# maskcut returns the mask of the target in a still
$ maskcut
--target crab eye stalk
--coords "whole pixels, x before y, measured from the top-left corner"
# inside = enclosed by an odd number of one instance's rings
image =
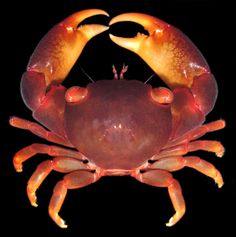
[[[88,89],[86,88],[75,86],[70,88],[66,91],[65,96],[65,100],[69,103],[73,103],[78,102],[84,100],[88,93]]]
[[[155,101],[161,104],[168,104],[172,103],[173,99],[173,95],[172,91],[171,91],[168,89],[164,87],[158,87],[160,88],[155,88],[151,90],[151,98]]]

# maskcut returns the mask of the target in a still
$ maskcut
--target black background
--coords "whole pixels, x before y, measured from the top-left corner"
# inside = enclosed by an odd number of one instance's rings
[[[167,1],[149,0],[112,0],[108,1],[98,0],[23,1],[10,1],[1,6],[1,36],[1,77],[0,146],[0,232],[12,236],[18,234],[26,237],[31,236],[90,236],[94,235],[111,236],[115,234],[120,236],[127,235],[134,236],[141,233],[145,236],[174,236],[179,234],[183,236],[208,235],[213,236],[221,231],[226,235],[235,235],[235,217],[236,183],[234,166],[235,154],[234,145],[236,128],[234,80],[235,80],[235,47],[236,9],[228,1],[186,0]],[[39,208],[31,207],[26,195],[26,187],[27,181],[39,162],[49,157],[37,156],[24,164],[24,172],[20,174],[15,172],[12,165],[12,157],[16,151],[25,146],[34,142],[46,142],[28,132],[13,128],[8,125],[8,116],[15,115],[31,120],[31,113],[24,104],[21,98],[19,88],[20,77],[25,70],[29,57],[40,39],[52,26],[74,12],[89,8],[100,8],[108,11],[111,17],[124,12],[136,11],[153,15],[179,28],[188,35],[201,51],[206,58],[217,80],[219,87],[219,95],[215,108],[207,117],[207,122],[222,118],[226,120],[228,126],[223,130],[209,134],[204,138],[219,140],[226,146],[226,154],[222,159],[218,159],[212,154],[204,152],[198,152],[201,157],[213,163],[222,173],[225,183],[222,189],[218,189],[212,180],[191,169],[184,169],[173,174],[181,183],[187,207],[187,212],[181,221],[172,228],[166,228],[165,224],[174,212],[168,195],[167,190],[144,185],[128,177],[105,177],[98,182],[82,189],[69,191],[60,214],[67,222],[69,228],[65,230],[58,228],[48,216],[47,208],[54,185],[62,178],[62,174],[52,173],[37,192]],[[138,79],[144,81],[152,74],[152,70],[136,55],[117,46],[110,41],[107,32],[89,42],[65,83],[67,85],[78,85],[85,86],[89,81],[81,71],[79,65],[95,80],[104,79],[113,79],[111,65],[115,64],[119,69],[124,62],[130,66],[126,75],[126,79]],[[114,25],[109,31],[120,36],[133,36],[143,28],[132,23]],[[86,21],[106,24],[110,21],[105,17],[96,17]],[[157,86],[161,81],[156,78],[150,81],[150,85]]]

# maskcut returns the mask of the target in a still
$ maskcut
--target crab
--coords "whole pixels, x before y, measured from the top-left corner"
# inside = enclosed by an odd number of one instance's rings
[[[77,26],[86,18],[97,15],[110,16],[105,11],[98,9],[90,9],[77,12],[53,27],[39,43],[31,57],[26,71],[23,75],[21,81],[21,94],[26,105],[33,112],[33,118],[40,123],[32,122],[14,116],[10,118],[10,124],[15,127],[27,130],[42,138],[58,145],[50,145],[35,143],[25,147],[17,152],[12,161],[17,172],[22,172],[22,163],[37,154],[46,154],[54,158],[41,162],[27,183],[27,194],[31,204],[37,207],[36,196],[36,191],[51,171],[66,173],[63,179],[56,184],[49,205],[49,215],[60,228],[67,228],[64,220],[60,217],[59,213],[68,190],[80,188],[95,182],[104,176],[130,176],[143,183],[157,187],[167,187],[175,212],[166,225],[171,227],[180,220],[186,211],[185,203],[179,182],[170,173],[186,167],[190,167],[213,179],[220,189],[224,183],[219,171],[210,163],[197,156],[187,154],[193,151],[202,150],[215,153],[217,157],[222,157],[224,148],[220,142],[209,140],[197,140],[205,134],[224,128],[225,120],[218,120],[204,124],[206,115],[213,109],[218,93],[216,81],[205,59],[193,43],[181,31],[159,19],[149,15],[138,13],[127,13],[116,16],[110,21],[109,26],[119,22],[129,21],[141,24],[150,35],[140,34],[133,38],[126,38],[110,35],[111,40],[118,45],[134,52],[142,58],[168,87],[160,87],[154,88],[150,85],[137,80],[127,80],[123,78],[127,67],[123,68],[119,76],[114,67],[115,78],[111,80],[100,80],[89,84],[85,87],[74,86],[67,89],[61,84],[66,77],[81,53],[87,42],[93,37],[107,30],[108,26],[92,24]]]

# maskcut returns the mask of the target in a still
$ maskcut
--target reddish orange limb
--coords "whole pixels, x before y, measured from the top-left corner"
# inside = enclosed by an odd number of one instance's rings
[[[208,123],[207,123],[192,130],[188,132],[182,136],[167,143],[167,145],[163,148],[165,149],[169,147],[173,147],[173,146],[195,140],[198,138],[203,136],[207,133],[212,132],[223,129],[225,126],[225,121],[221,119]]]
[[[39,144],[35,143],[33,144],[23,148],[16,153],[13,159],[13,163],[15,168],[17,172],[21,172],[22,170],[22,163],[24,162],[33,156],[37,154],[47,154],[51,156],[65,156],[75,158],[81,161],[85,159],[85,157],[80,153],[79,152],[56,146],[51,146],[43,144]]]
[[[88,169],[88,166],[82,162],[76,159],[68,157],[66,157],[60,156],[62,157],[57,157],[52,160],[47,160],[40,163],[35,171],[30,178],[28,182],[27,189],[28,198],[29,198],[31,205],[37,207],[36,199],[37,199],[36,195],[36,191],[49,174],[52,170],[58,171],[64,173],[68,173],[77,170],[84,169]]]
[[[199,150],[203,150],[215,153],[217,157],[222,157],[224,154],[225,149],[224,148],[222,144],[220,142],[216,141],[202,140],[198,140],[200,141],[194,141],[189,143],[188,146],[188,152]]]
[[[54,189],[52,198],[51,198],[49,206],[49,214],[56,224],[62,228],[67,228],[67,225],[66,225],[64,220],[58,214],[61,208],[65,198],[67,191],[67,189],[74,189],[83,187],[88,185],[98,180],[100,177],[97,173],[93,173],[89,171],[75,171],[71,173],[66,175],[65,175],[63,180],[58,182]]]
[[[67,228],[68,226],[66,225],[64,220],[58,214],[61,208],[66,196],[67,192],[67,188],[64,182],[65,181],[59,181],[56,185],[53,191],[53,195],[50,201],[49,208],[49,214],[56,224],[62,228]]]
[[[171,174],[169,172],[161,170],[149,170],[145,172],[141,174],[142,173],[134,174],[133,176],[140,181],[146,184],[148,184],[157,187],[167,187],[168,189],[169,195],[176,213],[171,217],[169,221],[169,222],[165,225],[169,227],[174,225],[175,224],[181,219],[184,214],[186,209],[185,206],[185,202],[182,194],[181,187],[177,180],[175,180]]]
[[[187,143],[186,143],[168,148],[161,151],[160,154],[156,155],[152,157],[153,160],[157,160],[165,157],[178,156],[184,155],[188,153],[189,152],[200,150],[202,150],[215,153],[217,157],[222,157],[225,151],[223,146],[220,142],[216,141],[204,140],[199,140]]]
[[[47,160],[38,165],[38,166],[36,170],[30,178],[28,182],[27,189],[27,194],[30,201],[31,205],[36,207],[38,206],[37,203],[36,191],[48,175],[52,170],[53,169],[53,165],[52,161],[48,160]]]
[[[48,141],[62,145],[70,147],[74,147],[73,146],[68,140],[49,131],[40,125],[34,122],[29,121],[24,119],[13,116],[13,117],[10,118],[9,122],[11,126],[22,129],[27,130],[40,137],[47,140]]]
[[[157,161],[149,167],[152,169],[161,169],[169,171],[174,171],[179,170],[185,167],[190,167],[213,179],[220,189],[223,185],[224,183],[220,172],[210,163],[204,160],[203,160],[196,156],[189,156],[183,157],[179,156],[181,157],[169,157],[161,159]]]

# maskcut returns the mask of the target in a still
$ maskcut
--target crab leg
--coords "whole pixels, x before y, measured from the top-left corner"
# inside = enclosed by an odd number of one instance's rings
[[[24,119],[13,116],[13,117],[10,118],[9,122],[11,126],[31,131],[34,134],[38,136],[47,140],[48,141],[52,142],[69,147],[73,147],[73,145],[66,139],[57,135],[56,134],[45,129],[45,128],[38,124],[34,122],[29,121]]]
[[[225,150],[223,146],[220,142],[216,141],[201,140],[193,141],[209,132],[215,131],[221,129],[225,127],[225,121],[223,120],[218,120],[213,122],[212,122],[201,126],[185,134],[181,137],[174,140],[171,140],[162,150],[158,155],[152,157],[153,160],[156,160],[161,159],[165,157],[178,156],[184,155],[191,151],[202,150],[213,152],[219,157],[223,156]]]
[[[174,208],[176,212],[170,219],[168,223],[165,225],[169,227],[174,225],[175,224],[181,219],[185,212],[185,203],[184,199],[182,195],[181,187],[177,180],[175,180],[171,174],[169,172],[161,170],[149,170],[145,172],[141,174],[141,173],[136,174],[132,175],[138,180],[141,182],[157,187],[167,187],[168,189],[169,195],[171,199]]]
[[[36,191],[48,175],[52,170],[58,171],[64,173],[68,173],[76,170],[83,169],[88,169],[87,165],[78,160],[73,158],[60,156],[61,157],[57,157],[52,160],[47,160],[40,163],[35,171],[30,178],[28,182],[27,189],[28,198],[29,198],[31,205],[37,207],[36,199],[37,199],[36,195]]]
[[[207,123],[189,132],[188,132],[183,136],[173,140],[169,141],[167,145],[163,148],[165,149],[177,145],[191,141],[203,136],[207,133],[219,130],[224,128],[225,126],[225,121],[223,120],[218,120],[208,123]]]
[[[69,149],[63,148],[56,146],[51,146],[43,144],[39,144],[35,143],[33,144],[23,148],[16,153],[13,159],[13,163],[15,168],[17,172],[21,172],[22,170],[22,163],[24,162],[33,156],[37,154],[47,154],[51,156],[65,156],[75,158],[80,161],[82,161],[86,158],[80,153]]]
[[[202,173],[207,176],[211,177],[217,184],[220,189],[223,185],[223,179],[219,171],[210,163],[204,160],[203,160],[196,156],[187,156],[185,157],[170,157],[161,159],[156,162],[150,166],[150,169],[161,169],[169,171],[175,171],[181,169],[185,167],[189,167],[194,169]]]
[[[63,180],[58,182],[55,187],[53,191],[53,195],[50,201],[49,208],[49,214],[54,221],[58,225],[62,228],[67,228],[67,226],[62,218],[58,214],[64,201],[67,191],[67,189],[75,189],[83,187],[88,185],[98,180],[101,176],[96,173],[97,172],[93,173],[89,171],[75,171],[71,173],[64,176]]]
[[[224,148],[222,144],[220,142],[216,141],[201,140],[197,140],[189,143],[185,143],[164,149],[157,155],[152,156],[152,160],[158,160],[163,158],[166,157],[176,156],[188,154],[186,153],[199,150],[202,150],[215,153],[217,157],[222,157],[224,153]]]

